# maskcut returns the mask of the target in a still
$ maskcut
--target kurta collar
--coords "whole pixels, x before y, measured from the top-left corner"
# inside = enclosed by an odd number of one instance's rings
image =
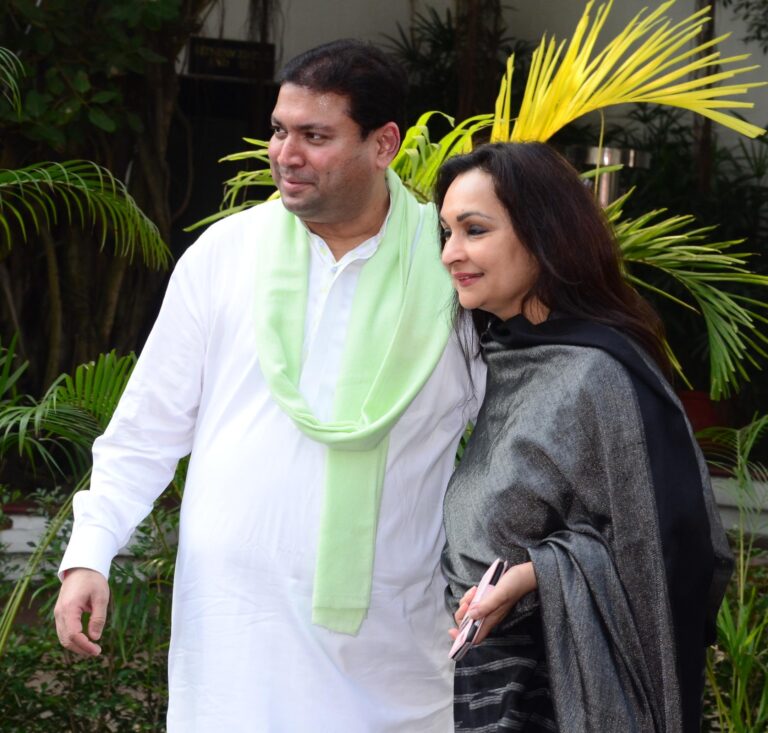
[[[348,252],[339,260],[335,259],[326,242],[318,235],[309,230],[304,222],[300,222],[308,232],[310,245],[317,256],[320,263],[333,273],[339,272],[354,261],[370,259],[375,253],[384,237],[392,210],[392,199],[390,195],[389,207],[382,226],[377,233]]]

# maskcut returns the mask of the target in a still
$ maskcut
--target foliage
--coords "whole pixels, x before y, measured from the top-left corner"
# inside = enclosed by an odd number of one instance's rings
[[[527,42],[515,39],[510,35],[502,20],[502,4],[493,0],[467,0],[457,3],[456,13],[446,7],[444,17],[431,5],[422,13],[414,13],[411,27],[406,30],[398,23],[398,36],[385,36],[390,50],[406,69],[409,79],[409,111],[417,113],[425,109],[439,109],[450,116],[469,117],[479,113],[496,91],[497,81],[504,73],[507,58],[514,53],[519,76],[525,74],[530,59],[531,47]]]
[[[5,673],[0,679],[0,712],[4,730],[28,733],[46,733],[66,729],[81,731],[155,731],[162,728],[167,701],[166,672],[167,643],[170,633],[170,586],[173,573],[180,501],[186,463],[181,464],[168,496],[134,535],[131,561],[113,563],[108,635],[102,640],[103,655],[97,660],[78,660],[61,651],[52,625],[47,621],[59,586],[49,559],[62,555],[64,538],[69,535],[72,495],[87,486],[90,475],[88,465],[92,441],[105,429],[125,386],[136,359],[103,354],[96,362],[80,366],[72,375],[61,375],[40,401],[15,393],[15,382],[24,365],[19,365],[11,344],[0,353],[0,427],[2,454],[15,448],[32,461],[41,462],[75,490],[60,497],[40,496],[50,521],[15,583],[0,578],[1,595],[7,600],[0,619],[0,653]],[[27,599],[43,624],[23,625],[14,622]],[[29,599],[29,590],[34,581],[37,590]]]
[[[768,135],[752,140],[739,139],[728,148],[714,139],[710,182],[702,187],[697,179],[696,144],[691,127],[682,111],[653,105],[640,105],[633,108],[622,126],[606,130],[606,145],[648,152],[652,161],[651,167],[624,169],[620,174],[623,188],[632,190],[632,194],[623,204],[624,216],[639,218],[662,202],[671,216],[695,215],[698,228],[711,228],[711,237],[727,242],[745,240],[737,249],[749,254],[745,267],[762,276],[768,275]],[[707,363],[711,358],[712,343],[702,331],[700,314],[689,309],[682,310],[665,296],[669,294],[688,300],[685,288],[678,287],[674,280],[643,268],[642,279],[664,294],[654,299],[654,305],[665,321],[668,338],[680,357],[685,373],[697,389],[706,389],[709,382]],[[744,362],[749,378],[743,374],[739,379],[744,387],[727,405],[735,424],[747,423],[757,408],[761,412],[768,409],[768,383],[763,379],[755,379],[752,365]],[[748,307],[753,323],[744,333],[753,337],[764,330],[758,317],[765,314],[765,290],[761,280],[751,284],[745,279],[719,285],[724,292],[738,295]]]
[[[124,353],[137,347],[155,310],[165,276],[137,264],[140,255],[151,268],[167,267],[173,217],[169,196],[168,141],[178,93],[177,58],[188,37],[199,27],[201,14],[216,0],[157,0],[153,2],[72,0],[0,0],[0,38],[8,51],[0,53],[0,168],[3,176],[0,248],[0,331],[19,334],[19,349],[31,365],[24,377],[25,389],[39,394],[58,375],[114,346]],[[16,246],[26,239],[29,247]]]
[[[129,91],[131,76],[145,74],[150,65],[160,63],[165,59],[157,50],[156,35],[179,14],[181,0],[159,0],[149,3],[114,0],[108,3],[95,3],[84,0],[54,0],[44,4],[5,0],[0,5],[0,28],[5,43],[21,53],[28,80],[23,91],[23,117],[17,121],[0,107],[0,118],[16,133],[30,141],[45,144],[60,153],[89,146],[89,138],[121,130],[139,133],[145,132],[145,124]]]
[[[690,110],[749,137],[764,134],[763,130],[721,110],[751,108],[753,103],[727,99],[732,96],[745,94],[749,89],[764,86],[766,81],[713,86],[717,83],[738,77],[759,67],[722,68],[744,60],[746,56],[722,58],[719,51],[713,50],[727,35],[691,47],[687,44],[698,35],[709,19],[705,8],[673,26],[665,14],[676,0],[669,0],[647,14],[643,10],[614,38],[593,56],[600,32],[610,11],[612,0],[598,7],[593,23],[589,17],[594,2],[589,3],[568,45],[544,38],[534,54],[520,109],[510,132],[511,68],[502,87],[502,112],[493,130],[492,141],[546,140],[570,122],[591,112],[615,105],[637,102],[655,103]],[[695,79],[687,77],[697,71]]]
[[[106,730],[152,732],[163,729],[167,702],[167,643],[170,633],[170,579],[166,567],[148,561],[151,557],[163,557],[166,552],[159,537],[176,531],[176,513],[157,512],[158,523],[139,528],[135,561],[114,564],[110,582],[111,596],[109,614],[110,631],[101,642],[103,651],[99,659],[78,660],[60,648],[53,626],[48,620],[58,587],[58,581],[47,566],[48,579],[36,590],[34,609],[44,624],[16,625],[3,655],[4,674],[0,678],[0,714],[4,731],[19,733],[57,733],[62,730],[101,733]],[[54,539],[51,554],[61,554],[63,532]]]
[[[750,733],[768,728],[768,592],[768,552],[757,548],[754,541],[755,532],[767,530],[759,521],[759,510],[768,496],[765,489],[768,479],[768,468],[750,461],[750,457],[757,443],[768,429],[768,414],[741,429],[720,428],[703,431],[701,436],[709,450],[711,462],[730,473],[739,509],[739,523],[735,538],[736,558],[735,578],[719,612],[717,620],[718,640],[717,647],[709,653],[707,664],[708,697],[713,701],[714,730],[730,733]]]
[[[71,513],[71,498],[75,492],[86,487],[90,475],[89,466],[91,446],[96,437],[104,431],[127,381],[136,358],[132,356],[118,358],[113,353],[100,356],[97,362],[79,366],[73,376],[62,375],[39,402],[28,396],[0,404],[0,451],[3,455],[14,448],[33,462],[40,461],[62,478],[71,477],[74,489],[51,518],[45,534],[32,553],[0,616],[0,655],[5,646],[22,601],[50,546]],[[8,371],[15,355],[7,350],[0,356],[2,372]]]
[[[114,248],[119,255],[132,259],[136,250],[140,252],[143,262],[153,268],[167,268],[170,262],[170,251],[160,236],[156,226],[139,208],[122,183],[114,178],[108,170],[89,161],[74,161],[60,163],[43,163],[17,170],[0,170],[0,228],[5,232],[8,247],[13,244],[11,225],[16,224],[24,241],[29,239],[28,224],[32,224],[33,232],[39,233],[42,225],[49,229],[58,223],[60,212],[65,212],[68,224],[76,223],[85,226],[92,223],[101,229],[100,246],[104,248],[108,234],[114,234]]]
[[[42,240],[47,280],[49,287],[49,309],[47,321],[49,350],[44,374],[46,383],[56,374],[61,355],[62,334],[64,330],[58,256],[52,235],[61,219],[100,231],[98,246],[103,249],[109,236],[116,252],[123,260],[132,260],[137,249],[144,263],[154,267],[168,267],[170,253],[156,226],[138,206],[122,182],[117,181],[109,170],[90,161],[72,160],[59,163],[39,163],[16,170],[0,169],[0,229],[3,233],[4,252],[0,258],[0,270],[4,284],[3,292],[14,330],[20,335],[22,327],[13,295],[7,265],[16,237],[26,242],[35,234]],[[19,94],[16,79],[22,68],[17,56],[0,47],[0,82],[12,92],[6,95],[16,114],[20,111],[17,104]],[[110,321],[115,315],[111,306],[108,310]],[[20,340],[21,348],[25,350],[24,341]],[[39,301],[39,294],[36,287],[35,296]]]
[[[16,115],[20,115],[21,111],[21,97],[17,80],[23,74],[23,68],[20,61],[17,56],[6,49],[0,47],[0,93],[5,99],[10,108]]]
[[[747,35],[742,39],[746,42],[757,42],[764,53],[768,53],[768,1],[764,0],[720,0],[725,7],[732,7],[737,16],[743,20],[747,27]]]
[[[711,384],[711,396],[716,399],[727,396],[737,382],[750,379],[746,364],[759,368],[758,356],[767,357],[768,336],[761,327],[768,323],[768,303],[723,288],[733,283],[768,287],[768,277],[750,272],[745,265],[751,254],[732,250],[740,241],[709,241],[713,227],[692,227],[695,220],[690,216],[673,216],[660,219],[665,210],[654,210],[634,219],[622,217],[622,206],[628,197],[622,197],[607,207],[606,213],[614,228],[630,282],[689,309],[695,309],[668,289],[657,288],[649,278],[640,278],[633,266],[641,265],[661,271],[683,288],[696,304],[696,311],[700,313],[708,332]]]
[[[215,221],[248,208],[263,201],[264,197],[254,198],[251,192],[252,188],[268,187],[274,189],[274,183],[269,166],[268,151],[268,142],[244,137],[245,142],[252,145],[254,149],[232,154],[222,158],[219,162],[246,162],[256,161],[258,165],[263,166],[254,170],[242,170],[225,182],[225,191],[222,203],[219,211],[191,225],[185,231],[191,231],[209,225]]]

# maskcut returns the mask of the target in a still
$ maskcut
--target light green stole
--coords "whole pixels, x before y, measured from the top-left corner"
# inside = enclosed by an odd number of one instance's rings
[[[313,622],[339,632],[355,634],[364,620],[370,601],[377,521],[387,456],[389,432],[423,386],[441,358],[450,332],[451,282],[440,261],[435,207],[419,204],[390,169],[386,173],[391,199],[391,212],[384,236],[375,254],[364,265],[356,288],[334,401],[332,421],[320,422],[311,411],[299,391],[309,269],[309,235],[299,220],[278,202],[265,203],[261,221],[270,236],[259,241],[259,261],[262,274],[256,289],[256,345],[259,364],[274,399],[305,435],[328,446],[313,598]]]

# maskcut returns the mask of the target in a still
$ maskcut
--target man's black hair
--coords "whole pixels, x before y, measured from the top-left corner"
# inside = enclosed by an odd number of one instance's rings
[[[287,63],[278,78],[280,84],[289,83],[304,87],[319,93],[335,93],[346,97],[349,101],[349,116],[359,125],[363,139],[374,130],[391,121],[396,122],[402,137],[405,127],[405,101],[407,90],[407,76],[401,65],[390,56],[372,44],[352,39],[343,39],[324,44],[304,52]]]

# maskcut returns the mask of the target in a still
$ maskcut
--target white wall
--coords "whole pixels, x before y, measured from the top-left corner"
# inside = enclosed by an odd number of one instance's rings
[[[382,43],[385,35],[396,35],[398,22],[407,28],[412,14],[431,6],[443,12],[446,7],[453,7],[454,0],[292,0],[279,0],[280,12],[276,23],[277,67],[300,52],[324,42],[345,37],[356,37]],[[560,38],[569,38],[586,4],[580,0],[515,0],[516,9],[508,11],[508,30],[516,38],[538,41],[544,32],[553,33]],[[716,14],[716,34],[732,32],[731,37],[721,45],[723,56],[745,53],[753,54],[750,63],[762,64],[761,70],[752,75],[752,80],[768,80],[768,59],[754,43],[746,47],[740,40],[745,34],[745,29],[729,10],[718,6]],[[247,3],[243,0],[222,0],[223,16],[219,7],[213,9],[206,20],[203,35],[218,36],[222,30],[224,38],[244,38],[247,33]],[[658,6],[656,0],[615,0],[602,35],[606,38],[613,36],[644,6]],[[756,103],[755,109],[741,112],[749,121],[762,126],[768,124],[768,87],[749,91],[749,100]],[[693,0],[679,0],[669,11],[670,18],[680,20],[695,11]]]
[[[279,0],[280,8],[275,21],[277,55],[277,69],[286,61],[306,50],[322,43],[342,38],[353,37],[383,44],[385,35],[397,36],[397,23],[408,29],[413,13],[422,11],[429,6],[434,7],[443,13],[445,8],[453,6],[453,0],[388,0],[384,2],[377,0]],[[243,0],[222,0],[220,6],[213,8],[205,22],[202,35],[217,36],[222,28],[221,6],[224,8],[223,25],[224,38],[245,38],[247,33],[247,3]]]

